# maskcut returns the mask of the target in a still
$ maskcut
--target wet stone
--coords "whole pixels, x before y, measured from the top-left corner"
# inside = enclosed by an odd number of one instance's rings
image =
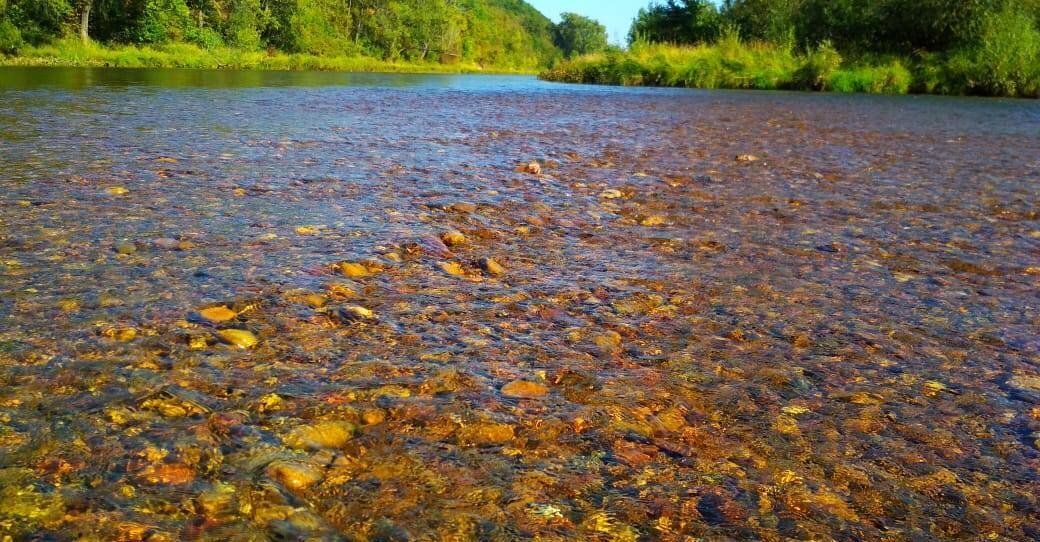
[[[355,436],[356,429],[353,424],[345,421],[326,421],[310,425],[303,425],[295,428],[286,435],[284,439],[285,444],[291,448],[298,449],[333,449],[341,447]]]
[[[246,349],[250,348],[256,345],[258,341],[257,337],[250,331],[238,329],[224,329],[217,332],[218,337],[223,341],[228,344],[239,348]]]
[[[219,323],[228,321],[236,317],[237,313],[225,306],[221,305],[212,307],[205,308],[198,311],[199,316],[206,321],[213,323]]]
[[[268,465],[266,471],[268,476],[278,481],[287,487],[294,490],[305,489],[321,481],[324,476],[322,469],[312,465],[294,461],[289,461],[277,460]]]
[[[479,261],[479,267],[489,274],[496,276],[502,275],[505,273],[505,269],[498,261],[493,258],[484,258]]]
[[[535,382],[527,380],[514,380],[504,385],[501,389],[501,393],[507,397],[522,398],[537,398],[542,397],[548,394],[549,390],[545,385]]]

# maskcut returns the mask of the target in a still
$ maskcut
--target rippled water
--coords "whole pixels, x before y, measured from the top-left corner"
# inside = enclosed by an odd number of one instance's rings
[[[0,69],[0,532],[17,540],[337,539],[358,540],[830,540],[1040,540],[1040,105],[1023,101],[586,87],[548,84],[526,77],[43,69]]]

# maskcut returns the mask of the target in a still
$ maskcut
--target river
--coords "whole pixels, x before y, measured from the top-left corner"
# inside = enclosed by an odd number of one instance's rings
[[[1037,540],[1040,530],[1040,104],[1029,101],[600,87],[550,84],[531,77],[32,68],[0,68],[0,533],[16,540],[878,540]]]

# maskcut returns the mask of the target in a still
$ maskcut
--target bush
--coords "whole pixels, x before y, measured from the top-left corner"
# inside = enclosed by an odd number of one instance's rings
[[[949,61],[947,77],[953,80],[953,85],[964,88],[971,93],[999,96],[1037,96],[1040,92],[1040,33],[1032,17],[1020,9],[1010,6],[985,18],[979,43],[954,53]]]
[[[0,54],[16,54],[23,44],[22,38],[20,32],[16,26],[5,18],[0,21]]]
[[[843,60],[840,54],[829,41],[825,41],[806,55],[804,64],[798,69],[794,76],[794,86],[799,89],[820,90],[827,90],[829,80],[841,66]]]
[[[225,45],[223,38],[219,32],[209,28],[193,28],[188,29],[185,37],[187,42],[208,50],[216,49]]]
[[[906,94],[909,90],[913,79],[910,71],[900,62],[896,60],[886,65],[870,66],[862,66],[835,70],[828,78],[826,84],[829,91],[845,93],[902,94]]]

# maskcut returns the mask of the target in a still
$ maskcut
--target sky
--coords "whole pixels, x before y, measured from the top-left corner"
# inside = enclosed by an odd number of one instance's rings
[[[574,12],[597,20],[606,26],[609,39],[613,43],[621,44],[625,42],[631,23],[639,9],[648,5],[651,0],[528,0],[526,1],[555,22],[559,22],[559,15],[563,12]]]

